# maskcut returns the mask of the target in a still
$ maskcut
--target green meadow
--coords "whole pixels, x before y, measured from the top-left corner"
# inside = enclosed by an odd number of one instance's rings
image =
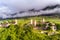
[[[30,17],[17,19],[18,23],[19,24],[15,25],[11,24],[10,26],[6,27],[1,27],[0,30],[0,40],[60,40],[60,18],[58,17],[53,16],[55,17],[52,16],[39,16],[37,17]],[[37,21],[38,22],[39,20],[40,22],[43,17],[45,20],[56,24],[57,30],[56,31],[57,33],[53,35],[49,35],[49,37],[47,34],[43,33],[41,33],[41,30],[37,30],[33,29],[33,25],[27,25],[29,24],[31,19],[33,19]],[[0,23],[3,22],[7,21],[10,22],[15,19],[8,19],[6,20],[1,20]],[[50,32],[52,31],[48,30],[46,31]]]

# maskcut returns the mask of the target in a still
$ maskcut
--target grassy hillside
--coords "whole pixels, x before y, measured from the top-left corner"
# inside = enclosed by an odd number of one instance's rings
[[[11,24],[11,25],[6,28],[0,28],[0,40],[60,40],[60,19],[58,17],[54,17],[42,16],[44,17],[40,16],[42,17],[32,17],[26,18],[16,19],[18,20],[18,24],[16,25]],[[57,31],[55,31],[59,33],[52,35],[48,36],[47,34],[41,33],[41,30],[37,30],[33,29],[33,25],[28,25],[31,19],[34,19],[38,21],[41,21],[42,18],[45,18],[45,20],[51,22],[55,23],[57,27]],[[13,20],[15,19],[13,19],[11,20],[3,20],[2,22],[8,21],[9,22]],[[49,32],[51,31],[46,30]],[[0,22],[1,22],[1,21],[0,20]]]

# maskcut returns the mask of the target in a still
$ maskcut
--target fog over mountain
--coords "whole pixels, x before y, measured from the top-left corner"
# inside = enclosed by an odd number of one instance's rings
[[[31,16],[40,15],[47,14],[60,13],[60,0],[0,0],[0,18],[11,18],[20,17]]]

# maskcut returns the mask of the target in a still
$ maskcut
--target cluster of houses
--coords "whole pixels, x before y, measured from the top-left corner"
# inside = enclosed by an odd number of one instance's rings
[[[57,29],[56,24],[55,23],[47,22],[43,17],[40,22],[37,22],[37,20],[31,19],[30,24],[34,26],[33,29],[43,30],[43,31],[40,32],[42,33],[46,33],[48,32],[44,31],[45,30],[49,30],[49,28],[53,31],[55,31],[50,34],[48,33],[48,35],[50,35],[54,34]],[[17,25],[17,19],[14,20],[10,22],[6,21],[6,23],[0,23],[0,27],[7,27],[11,25],[11,24],[16,25]],[[42,26],[39,25],[42,24]],[[44,25],[44,26],[43,27],[43,25]]]
[[[33,28],[35,29],[42,30],[44,31],[41,31],[41,33],[48,33],[46,31],[43,30],[48,30],[50,29],[54,32],[50,33],[53,34],[57,29],[56,24],[55,23],[47,22],[43,17],[40,22],[38,22],[35,20],[31,19],[30,24],[34,26]],[[40,24],[45,25],[41,27]],[[39,25],[39,26],[38,27],[38,25]],[[49,35],[50,34],[48,34],[48,35]]]
[[[3,23],[0,23],[0,27],[7,27],[11,25],[11,24],[16,25],[17,25],[17,19],[16,19],[11,22],[6,21],[6,23],[1,22]]]
[[[42,28],[46,30],[49,26],[54,32],[56,29],[57,29],[55,23],[46,22],[44,18],[43,18],[41,22],[38,23],[36,20],[31,19],[31,20],[30,24],[33,25],[35,26],[33,27],[37,27],[35,28],[40,27],[36,25],[40,24],[44,24],[43,25],[45,24],[46,25]]]

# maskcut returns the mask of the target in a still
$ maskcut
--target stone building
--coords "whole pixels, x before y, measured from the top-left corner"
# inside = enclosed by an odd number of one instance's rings
[[[7,20],[6,23],[2,23],[1,22],[0,27],[8,27],[10,25]]]
[[[46,22],[44,18],[42,18],[41,22],[44,23]]]
[[[37,24],[36,20],[32,20],[32,18],[30,24],[36,26]]]
[[[56,31],[57,29],[55,24],[53,22],[51,27],[52,31]]]
[[[13,25],[17,25],[17,19],[16,19],[11,22]]]

